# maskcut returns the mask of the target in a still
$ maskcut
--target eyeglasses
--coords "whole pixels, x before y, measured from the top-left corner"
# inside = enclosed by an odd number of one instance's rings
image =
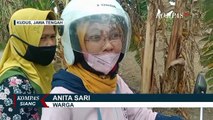
[[[120,41],[122,38],[122,34],[118,31],[113,31],[108,34],[110,35],[104,35],[104,32],[102,31],[98,31],[100,32],[94,32],[90,34],[87,34],[85,40],[85,41],[98,44],[102,45],[100,44],[105,44],[107,39],[109,41],[112,42]]]

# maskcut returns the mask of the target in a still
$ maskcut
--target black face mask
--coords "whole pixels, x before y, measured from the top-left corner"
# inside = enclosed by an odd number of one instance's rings
[[[20,54],[16,48],[14,47],[17,53],[23,58],[29,61],[45,66],[50,64],[54,58],[56,50],[56,46],[39,47],[33,46],[22,40],[22,39],[15,35],[10,35],[16,38],[24,43],[28,45],[28,47],[25,55],[24,56]]]

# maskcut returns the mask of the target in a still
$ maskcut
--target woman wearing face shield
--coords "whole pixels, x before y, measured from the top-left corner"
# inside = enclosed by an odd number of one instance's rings
[[[40,111],[36,108],[20,107],[22,108],[14,108],[13,105],[14,105],[12,95],[15,94],[48,94],[51,90],[51,84],[53,73],[55,72],[51,63],[54,57],[56,49],[56,42],[55,35],[56,37],[56,32],[53,26],[35,25],[15,25],[14,22],[16,20],[47,20],[45,19],[55,20],[56,18],[53,12],[49,11],[43,11],[31,8],[27,8],[16,11],[12,16],[9,23],[9,29],[10,37],[6,46],[4,50],[3,55],[0,62],[0,120],[11,120],[9,119],[17,120],[36,120],[40,119]]]
[[[53,94],[61,93],[72,94],[89,94],[87,93],[96,94],[101,94],[105,93],[110,94],[132,94],[132,92],[124,81],[117,73],[119,67],[119,63],[123,58],[128,49],[131,33],[131,24],[127,14],[115,0],[91,0],[87,2],[80,0],[72,0],[65,8],[62,14],[62,18],[64,21],[64,25],[62,38],[62,42],[64,50],[64,56],[67,64],[67,68],[56,73],[54,76],[52,84],[53,88],[51,92]],[[42,113],[42,120],[168,120],[181,120],[180,118],[175,116],[169,117],[159,114],[147,108],[43,108]]]

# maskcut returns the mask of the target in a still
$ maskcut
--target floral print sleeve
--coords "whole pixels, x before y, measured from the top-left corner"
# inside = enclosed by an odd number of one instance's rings
[[[18,109],[13,107],[13,98],[7,95],[18,94],[35,94],[36,92],[34,88],[31,85],[28,79],[20,75],[16,75],[18,76],[13,76],[6,79],[4,81],[1,85],[0,83],[0,120],[39,120],[40,118],[38,111],[38,109],[34,108],[18,108]]]

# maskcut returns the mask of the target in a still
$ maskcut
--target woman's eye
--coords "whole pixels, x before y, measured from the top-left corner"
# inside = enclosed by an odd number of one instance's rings
[[[49,38],[54,39],[56,38],[56,36],[52,36]]]
[[[101,37],[100,35],[92,35],[94,36],[90,36],[88,40],[91,41],[97,42],[100,41]]]
[[[45,40],[52,39],[52,40],[57,38],[55,37],[57,36],[53,35],[51,36],[43,36],[42,35],[41,40]]]
[[[110,38],[112,39],[110,40],[116,40],[121,38],[121,34],[117,33],[113,33]]]
[[[47,38],[45,37],[41,37],[41,40],[45,40]]]

